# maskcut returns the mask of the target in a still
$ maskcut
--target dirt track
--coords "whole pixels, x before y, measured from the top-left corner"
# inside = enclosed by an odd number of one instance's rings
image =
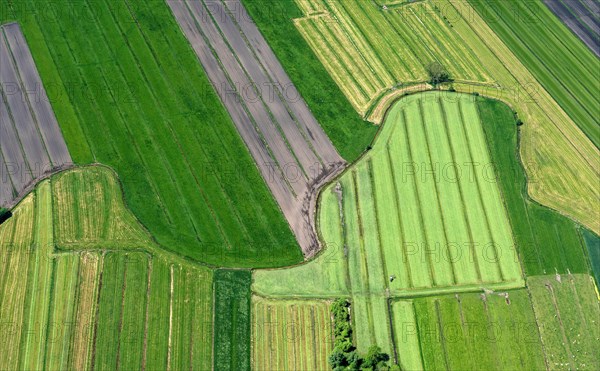
[[[600,6],[596,1],[590,0],[571,0],[567,1],[555,0],[544,0],[544,2],[552,12],[558,16],[600,59]]]
[[[211,0],[197,1],[166,0],[228,111],[292,229],[306,257],[314,255],[320,248],[314,225],[317,192],[321,186],[340,172],[346,165],[296,90],[274,54],[238,0]]]
[[[32,189],[36,182],[53,172],[71,166],[72,161],[30,52],[20,28],[16,23],[0,26],[0,85],[1,89],[0,110],[0,207],[11,207],[22,197]]]

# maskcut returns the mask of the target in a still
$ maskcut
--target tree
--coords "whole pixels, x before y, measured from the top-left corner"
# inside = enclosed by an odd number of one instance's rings
[[[330,365],[332,369],[344,368],[348,365],[346,357],[346,354],[342,351],[338,349],[334,349],[334,350],[330,355],[328,359]]]
[[[426,69],[430,77],[430,83],[435,86],[441,83],[447,82],[451,81],[449,73],[443,65],[436,61],[434,61],[427,65]]]
[[[389,355],[381,351],[380,347],[376,345],[372,345],[368,350],[367,354],[364,358],[363,363],[363,368],[370,368],[374,370],[377,370],[388,366],[385,363],[390,359]]]

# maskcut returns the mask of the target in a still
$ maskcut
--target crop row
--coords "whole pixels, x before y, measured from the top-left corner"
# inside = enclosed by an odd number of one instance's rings
[[[263,248],[280,249],[282,254],[273,254],[285,261],[296,260],[298,255],[292,234],[286,231],[286,224],[260,176],[244,145],[200,67],[194,54],[176,24],[165,3],[148,4],[142,1],[131,1],[127,3],[99,2],[86,2],[77,6],[68,3],[60,4],[57,11],[71,16],[56,18],[56,22],[46,22],[39,2],[31,1],[26,4],[33,10],[25,14],[15,13],[28,39],[36,39],[31,45],[32,54],[45,62],[40,71],[43,81],[58,81],[69,90],[56,99],[74,109],[64,131],[68,147],[78,149],[72,153],[76,162],[100,162],[114,168],[121,178],[128,204],[134,213],[162,245],[198,260],[230,264],[239,260],[244,264],[261,264]],[[226,248],[234,245],[239,249],[250,244],[254,248],[244,253],[232,252]],[[82,148],[90,148],[90,153],[85,154]],[[48,43],[48,39],[65,41]],[[232,175],[225,180],[224,171]]]

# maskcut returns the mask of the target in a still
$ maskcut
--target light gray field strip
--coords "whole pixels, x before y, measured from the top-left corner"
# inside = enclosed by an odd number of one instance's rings
[[[320,187],[344,168],[345,164],[295,88],[259,31],[248,17],[241,3],[237,1],[204,0],[166,0],[181,28],[191,44],[212,83],[228,111],[292,229],[305,255],[309,257],[318,251],[319,244],[314,225],[314,216],[316,205],[316,195]]]
[[[34,94],[28,95],[29,102],[36,117],[42,137],[53,165],[58,166],[72,161],[57,121],[51,108],[50,103],[42,84],[41,79],[35,66],[34,61],[24,38],[17,24],[11,24],[4,27],[4,31],[11,50],[15,60],[20,61],[18,67],[20,76],[24,86],[34,91]]]
[[[0,207],[12,207],[15,203],[35,186],[36,182],[55,171],[71,166],[72,161],[30,52],[20,28],[16,23],[0,26],[0,86],[1,90],[0,111],[0,186]]]
[[[561,0],[544,0],[544,2],[553,13],[560,18],[563,23],[568,27],[600,58],[600,24],[598,10],[598,5],[584,0],[571,0],[567,1]]]

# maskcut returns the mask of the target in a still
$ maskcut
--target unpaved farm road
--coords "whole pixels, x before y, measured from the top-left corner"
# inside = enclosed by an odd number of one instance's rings
[[[39,180],[54,172],[72,166],[72,161],[43,85],[24,37],[18,24],[12,23],[0,26],[0,206],[10,208],[31,190]]]
[[[314,222],[315,218],[316,198],[319,188],[343,170],[346,164],[299,95],[271,49],[238,0],[166,0],[181,28],[191,44],[258,166],[261,173],[282,210],[303,251],[305,257],[311,257],[320,249]]]

